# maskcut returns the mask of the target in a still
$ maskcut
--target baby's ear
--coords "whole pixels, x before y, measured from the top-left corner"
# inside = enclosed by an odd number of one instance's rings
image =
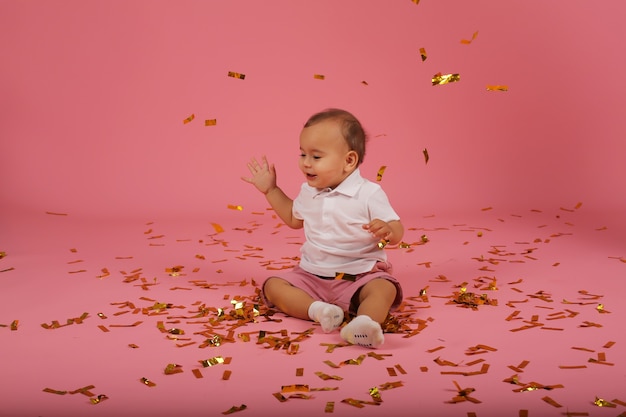
[[[357,152],[352,150],[353,151],[349,151],[346,155],[346,164],[348,168],[354,168],[358,166],[358,162],[359,158]]]

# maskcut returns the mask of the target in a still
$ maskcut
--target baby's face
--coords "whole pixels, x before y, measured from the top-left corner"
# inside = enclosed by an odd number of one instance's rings
[[[342,134],[340,124],[334,120],[325,120],[314,125],[303,129],[300,136],[300,147],[301,153],[299,161],[299,167],[304,174],[308,185],[320,189],[328,188],[332,189],[339,185],[356,167],[349,163],[351,153],[347,143]]]

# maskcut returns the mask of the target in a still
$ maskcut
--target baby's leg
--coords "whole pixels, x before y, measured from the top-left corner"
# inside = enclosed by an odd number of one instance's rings
[[[345,326],[340,333],[343,339],[351,343],[367,347],[375,348],[383,344],[384,338],[381,325],[385,320],[394,301],[397,294],[397,290],[394,284],[388,280],[383,278],[377,278],[369,282],[362,287],[357,295],[358,301],[357,317]]]
[[[265,296],[269,302],[276,306],[277,309],[288,315],[305,320],[309,320],[310,318],[308,313],[309,307],[315,300],[307,293],[299,288],[295,287],[285,280],[277,277],[271,277],[264,283],[263,290]]]

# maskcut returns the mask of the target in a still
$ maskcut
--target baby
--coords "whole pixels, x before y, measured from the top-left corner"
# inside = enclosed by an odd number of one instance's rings
[[[305,179],[295,200],[289,197],[278,187],[275,167],[264,156],[260,161],[253,159],[247,165],[252,176],[241,178],[262,192],[273,209],[286,225],[295,229],[304,228],[305,242],[302,246],[299,265],[288,271],[267,278],[262,287],[262,296],[268,306],[275,307],[287,315],[320,323],[323,331],[330,332],[340,327],[344,320],[344,311],[355,317],[340,330],[341,337],[349,343],[375,349],[384,343],[382,324],[390,311],[398,306],[403,298],[400,284],[392,275],[392,268],[383,249],[386,244],[397,245],[403,237],[404,228],[381,186],[362,177],[359,168],[364,159],[367,136],[361,124],[350,112],[339,109],[327,109],[310,117],[301,131],[299,140],[300,148],[299,166]]]

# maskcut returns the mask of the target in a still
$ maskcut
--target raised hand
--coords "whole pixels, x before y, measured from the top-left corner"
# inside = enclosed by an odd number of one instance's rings
[[[252,177],[241,177],[241,179],[255,186],[258,190],[264,194],[266,194],[273,189],[276,188],[276,171],[274,165],[268,163],[267,159],[264,155],[259,163],[254,157],[247,165]]]

